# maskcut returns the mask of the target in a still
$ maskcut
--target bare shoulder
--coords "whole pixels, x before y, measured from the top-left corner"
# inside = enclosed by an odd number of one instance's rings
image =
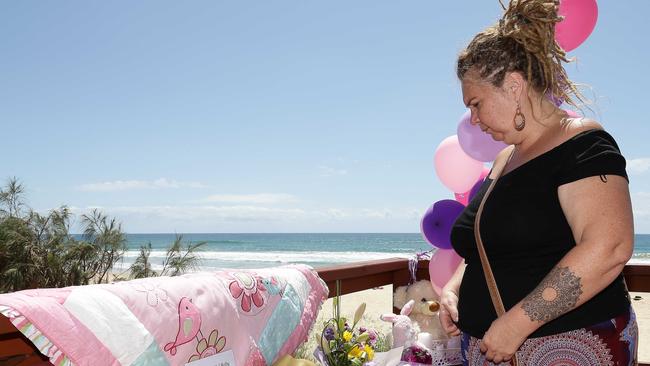
[[[567,120],[567,123],[562,126],[564,134],[565,139],[569,139],[583,132],[596,129],[597,130],[604,130],[604,127],[600,123],[593,119],[584,117],[578,118],[571,118]]]

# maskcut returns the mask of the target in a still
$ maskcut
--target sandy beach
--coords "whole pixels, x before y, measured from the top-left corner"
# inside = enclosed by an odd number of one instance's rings
[[[341,315],[351,318],[359,304],[365,301],[367,308],[363,319],[360,323],[365,326],[390,335],[391,329],[390,324],[384,322],[379,319],[380,315],[387,312],[392,312],[392,285],[388,285],[377,289],[371,289],[341,296]],[[638,354],[640,362],[650,362],[650,293],[630,292],[631,297],[640,296],[640,300],[632,300],[632,304],[637,317],[640,337]],[[318,320],[312,331],[309,342],[301,348],[302,355],[309,354],[316,346],[315,338],[322,328],[323,322],[332,316],[332,309],[333,299],[328,299],[324,304],[319,315]]]
[[[366,290],[346,295],[341,296],[340,309],[342,315],[348,318],[352,318],[358,306],[365,301],[366,305],[366,310],[363,318],[360,324],[368,328],[372,328],[376,330],[387,334],[391,332],[391,324],[383,321],[379,318],[381,314],[393,312],[392,297],[393,289],[393,285],[387,285],[379,288]],[[329,298],[323,305],[318,318],[319,325],[333,316],[333,299]]]

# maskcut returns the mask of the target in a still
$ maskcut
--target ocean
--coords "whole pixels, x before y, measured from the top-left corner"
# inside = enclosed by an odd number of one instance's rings
[[[424,241],[419,233],[361,233],[335,234],[329,233],[251,234],[193,233],[183,235],[183,243],[207,241],[199,253],[201,270],[212,270],[220,268],[254,268],[271,267],[294,263],[300,263],[318,267],[354,262],[395,257],[412,258],[417,252],[430,251],[433,247]],[[140,246],[151,243],[152,247],[150,258],[154,268],[159,270],[167,249],[175,239],[175,234],[127,234],[128,248],[121,263],[117,264],[116,269],[127,269],[138,255]],[[650,263],[650,234],[636,234],[635,239],[635,249],[631,263]]]

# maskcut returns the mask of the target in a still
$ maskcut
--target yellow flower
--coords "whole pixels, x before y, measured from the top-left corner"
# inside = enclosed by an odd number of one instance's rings
[[[368,361],[371,361],[374,357],[374,350],[367,344],[363,346],[365,347],[364,348],[368,358]]]
[[[352,339],[352,333],[349,331],[344,331],[343,336],[344,341],[348,342],[349,341]]]
[[[348,358],[351,359],[360,357],[362,352],[358,345],[355,345],[348,353]]]

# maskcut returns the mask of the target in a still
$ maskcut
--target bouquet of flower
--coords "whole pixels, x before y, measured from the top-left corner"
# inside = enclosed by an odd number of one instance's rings
[[[353,366],[370,365],[369,363],[373,358],[378,337],[374,330],[363,327],[355,328],[365,312],[366,304],[362,303],[357,309],[355,313],[352,325],[348,323],[346,318],[340,317],[337,306],[335,312],[335,316],[326,322],[319,343],[322,354],[322,359],[326,364],[326,366]]]

